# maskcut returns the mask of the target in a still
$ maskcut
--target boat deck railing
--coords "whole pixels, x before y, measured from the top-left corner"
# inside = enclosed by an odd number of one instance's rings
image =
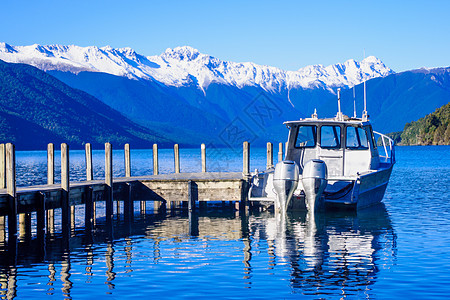
[[[389,137],[388,136],[378,132],[374,131],[373,132],[374,134],[379,136],[381,139],[384,151],[384,155],[380,155],[380,158],[384,158],[386,162],[390,162],[391,164],[395,163],[395,144],[393,140]],[[377,142],[380,139],[376,139]]]

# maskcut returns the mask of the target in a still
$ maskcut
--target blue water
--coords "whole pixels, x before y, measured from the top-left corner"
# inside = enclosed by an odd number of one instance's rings
[[[146,215],[136,211],[131,225],[122,216],[114,220],[114,230],[108,230],[100,213],[94,230],[86,231],[80,222],[68,241],[58,234],[48,235],[45,240],[20,238],[16,248],[0,243],[0,294],[2,298],[54,298],[83,299],[104,298],[117,299],[142,297],[149,298],[276,298],[334,299],[351,298],[390,299],[447,299],[450,294],[450,146],[435,146],[431,147],[397,147],[397,160],[382,205],[358,212],[331,212],[317,215],[314,219],[304,213],[289,214],[285,219],[268,212],[252,212],[247,216],[233,210],[232,206],[217,204],[190,215],[184,211],[169,211],[165,213],[154,213],[149,203]],[[34,181],[45,180],[45,153],[26,152],[17,154],[17,164],[34,176]],[[210,155],[209,166],[220,165],[230,171],[240,171],[242,162],[241,153],[229,153],[222,157]],[[134,151],[132,155],[133,175],[143,175],[151,171],[151,151]],[[199,171],[200,150],[183,150],[181,166],[183,172]],[[71,153],[75,178],[83,179],[84,153]],[[160,151],[160,172],[172,172],[173,166],[171,151]],[[265,168],[265,149],[255,149],[252,153],[252,168]],[[102,175],[103,151],[94,152],[95,174],[100,180]],[[116,152],[114,159],[118,176],[122,171],[123,153]]]

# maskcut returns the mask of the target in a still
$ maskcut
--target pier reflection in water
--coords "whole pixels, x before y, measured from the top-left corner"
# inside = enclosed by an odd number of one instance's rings
[[[231,207],[219,206],[209,207],[190,213],[178,210],[156,213],[136,213],[133,218],[116,217],[111,224],[107,224],[105,218],[99,217],[94,224],[73,229],[70,235],[54,233],[24,235],[15,240],[3,240],[0,249],[0,294],[3,299],[52,296],[70,298],[86,298],[103,297],[109,294],[119,297],[154,296],[171,298],[176,297],[267,297],[268,292],[280,297],[288,297],[298,293],[315,298],[319,295],[337,296],[354,295],[370,297],[372,284],[376,283],[379,270],[389,268],[396,262],[396,236],[384,206],[358,212],[335,212],[312,215],[305,213],[278,215],[268,212],[238,213]]]

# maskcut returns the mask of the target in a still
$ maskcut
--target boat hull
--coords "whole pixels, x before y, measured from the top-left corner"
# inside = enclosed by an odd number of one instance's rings
[[[327,207],[334,206],[342,206],[353,207],[357,209],[360,209],[374,205],[381,202],[384,196],[390,177],[392,171],[393,165],[386,165],[386,167],[378,170],[359,175],[357,179],[353,183],[353,189],[346,195],[337,199],[332,199],[325,197],[324,202]]]
[[[323,195],[318,205],[321,207],[337,209],[361,209],[375,205],[381,202],[383,198],[389,181],[393,166],[392,164],[385,164],[382,168],[358,175],[357,179],[351,178],[329,179],[328,192]],[[271,184],[269,190],[266,185],[271,181],[273,172],[266,172],[262,181],[264,185],[259,187],[260,192],[256,193],[256,189],[249,193],[249,201],[254,202],[274,203],[276,195],[270,193],[273,189]],[[307,208],[302,186],[300,186],[294,194],[290,203],[287,209],[291,211],[306,210]],[[262,189],[267,193],[261,193]]]

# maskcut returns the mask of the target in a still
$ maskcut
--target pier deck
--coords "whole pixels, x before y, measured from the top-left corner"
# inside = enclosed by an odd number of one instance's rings
[[[113,201],[159,201],[164,203],[171,202],[198,201],[246,201],[247,181],[240,172],[204,172],[202,173],[179,173],[154,175],[134,177],[122,177],[113,179]],[[36,211],[42,198],[45,200],[43,204],[46,209],[52,209],[61,208],[64,189],[59,184],[40,185],[16,188],[16,196],[17,214]],[[92,193],[93,202],[105,200],[108,187],[104,180],[91,180],[89,181],[70,182],[69,189],[69,206],[85,204],[89,193]],[[0,189],[0,215],[8,215],[8,202],[10,197],[6,189]]]
[[[54,144],[49,144],[47,150],[47,185],[16,187],[15,148],[13,144],[0,144],[0,229],[8,227],[8,236],[14,239],[19,224],[20,232],[31,232],[32,219],[35,219],[36,229],[39,233],[46,230],[51,232],[54,227],[55,209],[59,209],[57,213],[61,218],[62,232],[67,234],[67,228],[74,227],[76,207],[83,204],[86,227],[96,220],[96,203],[103,200],[107,223],[110,224],[114,213],[124,214],[125,218],[132,218],[134,211],[134,202],[139,200],[141,212],[145,212],[147,201],[153,201],[153,210],[170,209],[184,207],[191,211],[211,201],[228,202],[238,210],[247,211],[248,201],[250,158],[249,142],[243,142],[243,172],[207,172],[206,149],[203,143],[201,149],[201,173],[180,172],[180,162],[178,145],[174,145],[174,153],[175,173],[167,174],[159,174],[158,151],[157,145],[153,145],[153,175],[139,176],[131,176],[130,146],[125,143],[125,177],[113,178],[112,147],[111,143],[105,143],[105,179],[93,180],[93,171],[92,152],[90,144],[85,144],[86,164],[86,181],[70,182],[69,146],[65,143],[61,144],[61,182],[55,183],[55,169]],[[272,144],[268,142],[267,167],[273,166]]]

